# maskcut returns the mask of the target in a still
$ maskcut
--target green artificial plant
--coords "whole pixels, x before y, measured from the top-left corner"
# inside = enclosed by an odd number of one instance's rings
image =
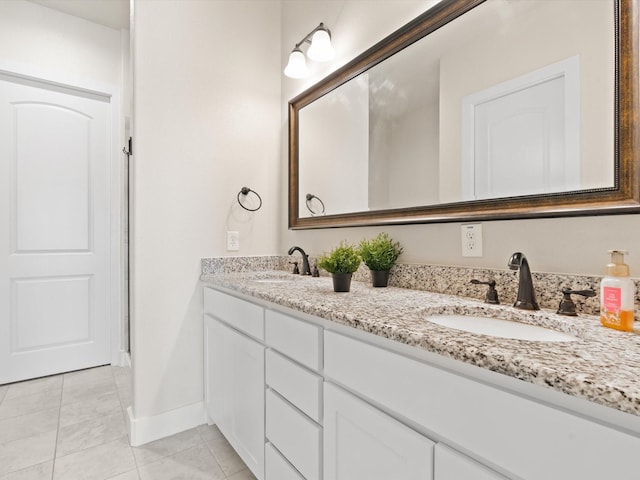
[[[361,259],[358,250],[355,246],[342,241],[339,246],[334,248],[331,252],[322,256],[318,260],[318,266],[330,273],[352,273],[356,271],[361,263]]]
[[[386,232],[381,232],[378,236],[371,240],[363,239],[359,245],[359,253],[364,263],[370,270],[379,271],[390,270],[403,250],[398,241],[393,241]]]

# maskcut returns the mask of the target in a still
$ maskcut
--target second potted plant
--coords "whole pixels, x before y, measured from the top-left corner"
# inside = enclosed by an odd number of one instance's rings
[[[333,284],[335,292],[349,292],[352,275],[358,268],[361,262],[360,256],[356,247],[343,241],[339,246],[335,248],[329,253],[324,255],[318,259],[317,265],[332,274]]]
[[[392,267],[403,250],[399,242],[392,240],[387,233],[383,232],[376,237],[370,240],[363,239],[360,243],[359,248],[359,252],[363,262],[370,269],[372,278],[372,285],[375,287],[386,287],[388,284],[389,272]]]

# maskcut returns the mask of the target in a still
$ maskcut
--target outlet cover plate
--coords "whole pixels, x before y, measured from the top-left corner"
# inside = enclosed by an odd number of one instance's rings
[[[239,232],[235,231],[227,231],[227,251],[239,251],[240,247],[239,242]]]
[[[463,224],[461,227],[461,235],[462,257],[482,257],[483,253],[482,230],[482,224]]]

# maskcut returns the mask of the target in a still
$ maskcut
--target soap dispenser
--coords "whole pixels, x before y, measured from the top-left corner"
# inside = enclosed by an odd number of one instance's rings
[[[602,325],[611,328],[624,331],[632,331],[634,322],[634,300],[635,286],[630,277],[630,270],[628,265],[624,263],[624,256],[628,252],[619,250],[610,250],[611,259],[610,263],[606,265],[606,276],[601,280],[600,297],[600,318]]]

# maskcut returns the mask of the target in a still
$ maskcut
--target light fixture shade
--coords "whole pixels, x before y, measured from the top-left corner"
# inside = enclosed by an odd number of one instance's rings
[[[334,55],[334,50],[331,44],[331,40],[328,31],[324,29],[319,29],[313,34],[311,44],[307,52],[308,57],[313,60],[319,62],[323,62],[331,60]]]
[[[308,70],[305,57],[303,53],[300,49],[296,48],[290,54],[288,63],[284,70],[285,75],[291,78],[305,78],[308,74]]]

